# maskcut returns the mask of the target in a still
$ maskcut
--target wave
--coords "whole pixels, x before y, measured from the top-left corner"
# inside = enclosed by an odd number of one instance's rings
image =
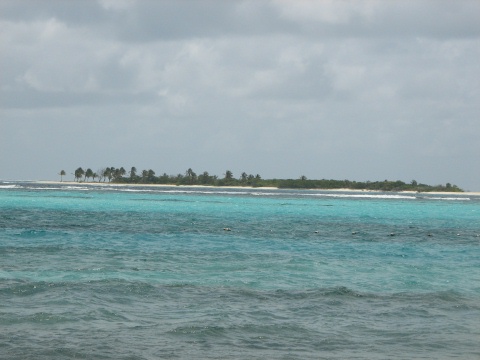
[[[318,191],[305,189],[301,190],[284,189],[280,190],[248,189],[237,189],[207,188],[209,189],[183,187],[173,189],[169,186],[153,188],[146,186],[135,186],[112,184],[89,184],[75,185],[67,184],[63,185],[55,184],[49,185],[23,182],[19,183],[1,182],[0,189],[17,189],[55,191],[96,191],[103,192],[107,191],[141,193],[166,194],[183,194],[216,195],[243,196],[282,197],[344,198],[347,199],[365,199],[420,200],[447,201],[470,201],[471,197],[461,196],[437,196],[396,193],[385,193],[354,191],[345,192],[333,190],[328,190]]]
[[[415,197],[414,196],[410,196],[394,194],[391,195],[387,194],[345,194],[339,193],[341,194],[312,194],[312,196],[323,196],[327,197],[344,198],[359,198],[380,199],[415,199]]]
[[[276,196],[289,195],[299,197],[320,197],[343,198],[357,198],[380,199],[405,199],[414,200],[417,198],[414,196],[398,194],[375,194],[371,193],[367,194],[349,193],[328,193],[324,192],[316,193],[302,193],[298,192],[292,193],[271,193],[256,192],[251,195],[272,196]]]
[[[454,201],[470,201],[471,199],[472,198],[464,197],[424,197],[424,198],[432,200],[437,200]]]
[[[218,286],[195,284],[184,282],[163,283],[128,280],[122,278],[114,277],[109,279],[84,279],[80,281],[34,281],[15,279],[3,279],[0,283],[0,296],[18,296],[22,297],[34,295],[48,291],[83,291],[109,294],[141,296],[149,295],[182,297],[188,294],[198,296],[208,295],[212,297],[237,299],[246,298],[263,300],[288,301],[326,300],[335,298],[342,299],[386,300],[390,301],[411,302],[434,302],[463,304],[480,309],[476,301],[476,297],[472,297],[454,290],[439,291],[382,293],[361,291],[345,286],[339,286],[298,290],[294,289],[261,289],[248,287]]]
[[[0,185],[0,189],[6,189],[19,188],[21,187],[15,184],[11,185]]]

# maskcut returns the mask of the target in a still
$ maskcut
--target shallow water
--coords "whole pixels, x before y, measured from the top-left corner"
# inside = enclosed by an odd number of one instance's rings
[[[428,195],[276,190],[75,186],[28,183],[0,183],[0,358],[17,359],[98,359],[225,359],[277,358],[282,359],[397,359],[480,358],[480,197],[464,195]]]

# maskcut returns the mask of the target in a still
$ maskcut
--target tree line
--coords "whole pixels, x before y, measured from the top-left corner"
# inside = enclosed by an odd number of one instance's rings
[[[80,166],[72,174],[76,182],[96,181],[123,184],[193,185],[226,186],[273,187],[295,189],[343,189],[389,191],[406,191],[429,192],[433,191],[448,192],[464,192],[458,186],[447,183],[443,185],[430,185],[419,183],[413,179],[409,184],[399,180],[395,181],[369,181],[361,182],[346,180],[338,180],[328,179],[312,180],[303,175],[296,179],[264,179],[258,174],[254,175],[243,172],[237,179],[229,169],[220,178],[216,175],[210,175],[208,170],[198,174],[189,168],[183,174],[171,175],[164,173],[158,176],[152,169],[137,171],[136,167],[132,167],[128,172],[122,167],[118,168],[112,167],[101,168],[95,172],[89,168],[85,170]],[[61,170],[59,174],[62,182],[66,172]]]
[[[134,166],[127,172],[124,167],[117,168],[113,167],[108,167],[100,169],[95,172],[88,168],[85,171],[81,166],[72,173],[76,182],[85,182],[90,180],[101,182],[132,184],[154,184],[177,185],[201,185],[224,186],[266,186],[261,182],[263,180],[259,174],[254,175],[243,172],[238,179],[234,178],[232,171],[227,170],[222,178],[215,175],[210,175],[208,171],[198,174],[190,168],[186,170],[184,174],[180,173],[176,175],[169,175],[165,173],[157,176],[154,170],[151,169],[139,171]],[[66,173],[63,169],[59,174],[62,182]]]

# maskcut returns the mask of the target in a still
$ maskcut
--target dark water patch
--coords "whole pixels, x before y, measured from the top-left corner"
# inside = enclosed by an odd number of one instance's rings
[[[0,246],[0,254],[11,255],[15,254],[19,256],[25,255],[29,255],[34,256],[35,254],[39,255],[40,254],[55,254],[63,251],[69,249],[68,245],[62,244],[55,244],[47,245],[44,243],[34,246],[30,242],[25,244],[21,244],[14,246],[11,245],[7,246]],[[42,236],[46,236],[43,233]]]
[[[10,326],[18,324],[23,324],[27,325],[31,324],[54,325],[58,324],[73,321],[69,316],[64,316],[57,314],[45,312],[38,312],[33,314],[25,315],[5,313],[0,313],[0,324],[4,326]]]
[[[59,285],[54,283],[38,282],[23,281],[15,280],[2,280],[0,283],[0,296],[5,297],[15,296],[18,297],[26,297],[38,294],[44,292],[48,290],[52,287],[58,286]]]
[[[315,358],[321,353],[336,358],[351,358],[352,353],[367,359],[373,352],[381,357],[395,358],[398,350],[408,357],[418,357],[424,349],[428,349],[430,355],[435,358],[435,344],[443,341],[444,345],[440,348],[450,354],[453,345],[463,336],[462,344],[467,348],[463,353],[473,352],[475,334],[467,335],[474,327],[474,320],[469,318],[479,310],[478,300],[455,292],[435,292],[423,294],[407,293],[383,294],[355,291],[347,287],[322,288],[286,291],[230,287],[198,286],[184,283],[158,284],[115,279],[79,283],[39,284],[53,293],[51,297],[37,298],[34,306],[30,303],[30,314],[17,315],[27,303],[14,300],[7,303],[15,306],[7,313],[1,312],[1,318],[7,317],[5,334],[13,339],[13,343],[33,354],[33,343],[39,353],[53,355],[46,347],[42,349],[46,335],[40,335],[48,325],[49,349],[58,348],[63,356],[65,348],[74,349],[87,346],[109,359],[129,355],[154,358],[154,354],[168,354],[182,358],[210,358],[213,353],[219,357],[254,358],[260,357],[277,358],[288,356],[295,358]],[[19,338],[15,338],[15,328],[28,323],[31,328]],[[65,304],[50,305],[50,299],[67,296]],[[460,313],[462,321],[452,320]],[[455,308],[460,302],[467,307]],[[5,354],[16,354],[10,349]]]
[[[120,234],[173,234],[180,231],[195,234],[212,234],[220,232],[225,227],[231,228],[237,235],[260,238],[280,238],[287,241],[303,238],[321,237],[333,240],[349,241],[354,240],[376,242],[392,241],[390,242],[409,241],[446,243],[478,243],[478,229],[464,229],[447,227],[443,224],[425,226],[417,224],[384,224],[381,219],[358,220],[324,216],[320,218],[309,215],[301,217],[297,215],[282,214],[265,217],[249,217],[240,219],[227,214],[216,215],[193,212],[164,213],[160,212],[74,211],[33,211],[29,210],[4,214],[0,221],[0,228],[19,231],[18,236],[30,237],[46,235],[45,231],[71,233],[92,232],[99,235],[115,233]],[[29,229],[25,229],[25,224],[29,224]]]

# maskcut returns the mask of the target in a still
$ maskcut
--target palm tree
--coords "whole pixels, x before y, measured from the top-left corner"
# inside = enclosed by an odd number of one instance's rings
[[[85,173],[85,171],[80,167],[76,169],[74,175],[75,176],[75,180],[79,180]]]
[[[67,175],[65,174],[67,173],[63,170],[61,170],[59,174],[61,177],[61,183],[63,180],[63,176]]]
[[[149,182],[151,183],[155,182],[155,172],[151,169],[149,169],[147,173],[147,177]]]
[[[189,179],[190,184],[193,184],[196,179],[197,176],[195,172],[190,168],[186,171],[186,175]]]
[[[99,177],[97,176],[99,175],[95,172],[94,172],[91,177],[92,177],[92,178],[94,182],[95,178]],[[99,181],[100,183],[100,178]]]
[[[207,184],[211,181],[211,177],[208,172],[209,171],[205,171],[200,175],[198,176],[198,180],[199,180],[201,184]]]
[[[112,179],[113,178],[115,177],[115,173],[116,171],[115,167],[110,167],[109,169],[108,178],[110,183]]]
[[[130,177],[132,180],[136,177],[136,173],[137,171],[136,167],[131,167],[130,173]]]
[[[233,178],[233,173],[229,170],[227,170],[224,177],[223,182],[222,180],[223,185],[231,185],[234,179]]]
[[[109,171],[107,176],[109,181],[110,183],[113,177],[114,180],[115,176],[115,173],[116,171],[115,167],[111,167],[106,169],[110,170]]]
[[[248,176],[246,172],[243,172],[241,175],[241,180],[242,184],[245,184],[247,182],[247,178]]]
[[[112,170],[108,167],[103,170],[102,175],[104,178],[104,183],[106,178],[107,180],[107,177],[110,183],[110,181],[112,176],[111,171]]]
[[[118,169],[114,169],[113,174],[114,181],[119,179],[120,177],[121,179],[122,173],[122,168]],[[125,171],[124,169],[123,171]]]
[[[84,180],[91,178],[93,174],[93,171],[89,168],[88,168],[85,173],[85,178]]]
[[[148,171],[146,170],[142,170],[142,182],[145,183],[148,176]]]

